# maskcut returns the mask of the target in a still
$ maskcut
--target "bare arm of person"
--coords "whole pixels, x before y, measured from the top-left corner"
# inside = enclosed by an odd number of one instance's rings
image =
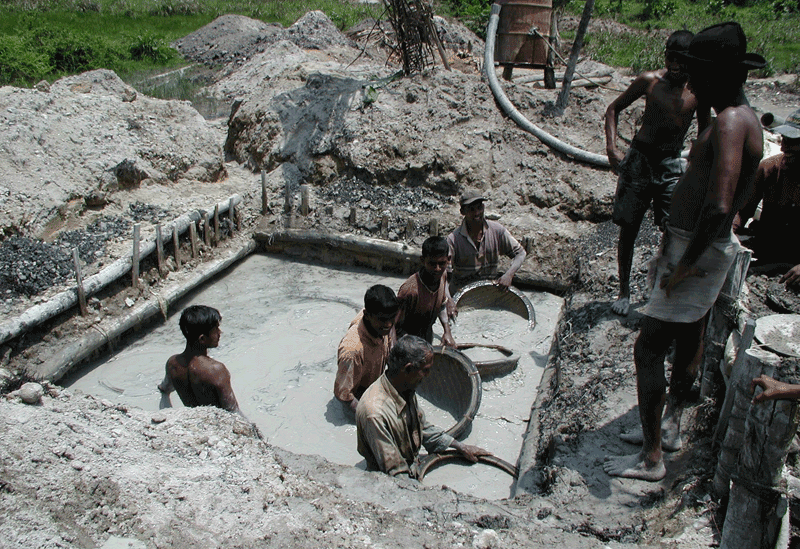
[[[607,151],[607,155],[612,168],[615,173],[618,171],[618,167],[624,158],[624,154],[617,148],[618,122],[619,114],[633,103],[639,98],[646,95],[651,83],[651,73],[644,73],[635,79],[633,83],[619,96],[608,106],[605,115],[605,128]]]
[[[762,374],[759,378],[754,378],[751,382],[751,392],[755,391],[756,387],[760,387],[764,390],[756,396],[755,394],[752,400],[755,403],[762,402],[767,400],[784,399],[800,399],[800,385],[783,383],[776,380],[768,376]]]
[[[492,453],[484,449],[477,446],[469,445],[464,444],[454,439],[450,446],[456,450],[466,459],[472,463],[477,463],[479,456],[491,456]]]
[[[697,134],[698,136],[710,125],[711,121],[711,108],[707,105],[698,105],[696,112],[697,122],[698,126],[698,130]]]
[[[783,283],[785,282],[787,287],[800,287],[800,264],[793,267],[786,273],[781,277],[780,282]]]
[[[193,368],[193,373],[197,376],[197,380],[213,387],[216,392],[220,408],[245,416],[240,409],[232,388],[230,373],[226,366],[222,363],[213,359],[207,358],[204,365],[199,368]]]
[[[735,228],[740,228],[744,226],[750,218],[754,216],[759,203],[763,197],[765,173],[765,166],[763,162],[759,166],[753,186],[753,190],[743,206],[738,213],[740,225]]]
[[[505,237],[508,242],[504,245],[508,246],[509,253],[513,254],[513,258],[512,263],[509,268],[495,283],[503,289],[506,290],[511,286],[515,274],[521,266],[527,254],[524,248],[506,231]]]
[[[456,344],[452,335],[449,317],[447,308],[446,303],[442,307],[439,312],[439,320],[443,328],[443,332],[442,341],[443,345],[448,347],[455,348]]]
[[[158,389],[163,393],[168,394],[175,390],[174,389],[171,378],[169,374],[169,370],[170,364],[168,360],[165,366],[165,374],[164,378],[162,382],[157,385]]]
[[[701,273],[696,264],[700,257],[722,231],[726,222],[730,220],[734,196],[741,172],[743,151],[745,144],[747,124],[737,109],[726,109],[718,117],[710,138],[714,153],[714,157],[709,176],[710,182],[698,224],[693,232],[691,240],[683,256],[670,276],[660,283],[668,297],[672,289],[684,279]]]

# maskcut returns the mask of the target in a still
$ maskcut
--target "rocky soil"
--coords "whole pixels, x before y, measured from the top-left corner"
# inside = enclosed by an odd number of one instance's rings
[[[547,148],[501,115],[480,72],[483,43],[461,26],[436,18],[453,69],[400,78],[389,48],[392,32],[384,25],[365,24],[343,36],[322,13],[310,12],[289,29],[228,15],[175,43],[184,56],[211,75],[204,97],[214,99],[231,116],[205,120],[188,102],[155,100],[139,92],[108,71],[95,71],[31,89],[0,88],[0,290],[6,319],[47,300],[72,278],[72,249],[76,247],[88,274],[129,252],[131,224],[140,222],[144,233],[190,210],[204,210],[236,193],[244,198],[240,216],[245,233],[261,216],[261,170],[267,183],[267,220],[277,229],[288,226],[376,236],[383,215],[390,219],[389,239],[421,244],[434,217],[444,233],[460,222],[456,198],[464,188],[478,188],[489,196],[488,211],[531,247],[519,281],[565,293],[570,300],[553,360],[560,367],[560,385],[544,426],[536,491],[506,501],[488,502],[282,452],[268,445],[235,417],[209,408],[147,414],[47,385],[39,405],[24,404],[17,390],[26,380],[18,373],[62,348],[96,322],[66,315],[0,347],[0,423],[0,533],[6,547],[363,547],[707,547],[716,544],[715,505],[708,486],[711,457],[705,437],[714,408],[698,398],[689,416],[689,446],[668,458],[669,477],[658,484],[611,480],[602,472],[602,455],[633,451],[616,436],[636,423],[632,354],[640,303],[646,296],[643,270],[659,237],[650,225],[643,230],[635,260],[633,314],[621,320],[607,310],[616,290],[616,230],[608,220],[616,180],[609,171],[577,163]],[[511,100],[529,119],[565,142],[602,154],[602,117],[606,105],[631,79],[617,71],[607,89],[574,89],[564,118],[546,116],[555,94],[520,83],[503,83]],[[751,84],[762,110],[787,114],[799,98],[773,82]],[[118,288],[95,297],[96,316],[113,316],[147,292]],[[310,215],[283,216],[287,185],[296,208],[302,184],[311,188]],[[201,258],[179,268],[169,264],[169,282],[187,278],[196,263],[225,254],[226,249],[201,246]],[[630,140],[642,111],[641,105],[626,111],[620,136]],[[144,287],[155,292],[166,282],[146,263]],[[590,72],[597,66],[587,59],[580,70]],[[348,223],[351,207],[356,209],[356,225]]]

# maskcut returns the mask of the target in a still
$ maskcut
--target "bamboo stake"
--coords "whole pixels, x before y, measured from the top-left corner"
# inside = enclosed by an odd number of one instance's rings
[[[172,242],[173,240],[174,257],[176,266],[176,270],[181,268],[181,257],[180,248],[179,233],[177,225],[174,225],[173,227]]]
[[[356,209],[355,207],[351,207],[349,217],[349,223],[352,227],[356,225]]]
[[[194,222],[189,225],[191,252],[192,258],[198,258],[198,250],[197,231],[196,226]]]
[[[261,173],[261,190],[262,206],[261,211],[262,215],[266,215],[268,211],[268,200],[266,178],[266,170],[262,168]]]
[[[210,228],[208,213],[204,212],[202,216],[203,229],[204,237],[205,246],[210,247],[211,243]]]
[[[389,222],[388,217],[387,215],[383,215],[381,220],[381,224],[380,233],[382,238],[387,238],[388,236],[388,232]]]
[[[285,192],[284,201],[284,214],[290,214],[293,208],[293,195],[291,191],[291,183],[288,179],[285,183],[285,187],[284,192]]]
[[[439,236],[438,220],[434,218],[432,218],[429,222],[429,235],[432,236]]]
[[[161,225],[157,224],[155,228],[156,232],[156,240],[157,262],[158,269],[159,275],[163,275],[165,271],[164,256],[164,250],[163,246]]]
[[[301,215],[306,216],[309,214],[310,208],[310,188],[306,185],[301,185]]]
[[[406,239],[410,239],[413,238],[415,231],[415,224],[414,219],[410,218],[407,220],[406,227]]]
[[[219,208],[216,204],[213,215],[214,229],[213,241],[215,247],[218,245],[221,239],[220,231]]]
[[[73,248],[73,259],[76,276],[77,289],[78,299],[80,310],[82,316],[88,316],[88,311],[85,290],[83,284],[83,279],[82,272],[78,250],[77,248]]]
[[[229,218],[231,225],[232,237],[237,228],[237,215],[235,204],[233,203],[233,199],[231,199],[228,210]]]
[[[139,263],[140,241],[140,223],[135,223],[133,229],[133,240],[132,263],[131,271],[132,275],[132,288],[139,288]]]

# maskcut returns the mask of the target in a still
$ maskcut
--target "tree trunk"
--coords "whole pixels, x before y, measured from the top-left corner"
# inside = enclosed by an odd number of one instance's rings
[[[743,443],[739,456],[737,470],[732,480],[729,503],[722,534],[721,549],[775,548],[781,524],[788,506],[780,486],[782,470],[787,453],[798,426],[800,406],[796,400],[772,400],[751,405],[745,420]],[[779,380],[787,376],[781,372],[781,361],[773,354],[771,359],[762,361],[765,373]]]
[[[557,25],[558,17],[558,10],[553,6],[551,10],[550,23],[550,31],[548,52],[546,62],[546,66],[544,70],[544,85],[546,89],[555,89],[556,85],[555,72],[555,53],[554,49],[558,47],[558,42],[559,42]]]
[[[752,379],[764,373],[771,376],[779,362],[778,357],[774,354],[756,349],[747,349],[745,353],[741,371],[732,373],[730,390],[733,395],[733,401],[727,427],[720,451],[713,484],[715,493],[718,497],[723,498],[728,496],[730,488],[730,479],[736,468],[740,451],[744,444],[745,438],[745,423],[751,402],[750,383]]]
[[[561,91],[556,102],[555,109],[557,115],[562,116],[567,103],[571,84],[580,51],[582,48],[584,37],[590,21],[594,6],[594,0],[586,0],[586,2],[578,28],[566,69]]]

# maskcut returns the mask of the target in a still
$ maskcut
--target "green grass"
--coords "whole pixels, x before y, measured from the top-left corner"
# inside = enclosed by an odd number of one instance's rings
[[[378,17],[384,12],[381,4],[359,4],[341,0],[0,0],[0,84],[30,86],[43,79],[52,81],[64,75],[97,68],[110,68],[127,81],[143,81],[142,75],[181,66],[183,62],[169,44],[226,13],[239,14],[288,27],[310,10],[322,10],[342,31],[368,17]],[[721,21],[735,20],[741,23],[749,39],[749,49],[765,56],[769,65],[755,76],[765,76],[783,72],[800,73],[800,7],[792,13],[775,9],[776,1],[793,8],[793,0],[747,0],[745,8],[725,4],[725,0],[596,0],[595,18],[613,19],[634,29],[620,33],[607,31],[588,33],[584,50],[596,60],[618,67],[626,66],[637,72],[662,67],[664,38],[669,31],[685,27],[693,31]],[[485,29],[491,0],[433,0],[436,13],[458,16],[478,33]],[[155,87],[152,93],[179,96],[198,86],[190,82],[176,86]],[[568,0],[566,11],[579,16],[585,0]],[[570,39],[575,34],[564,32],[564,37]]]
[[[608,32],[590,33],[586,41],[586,50],[594,58],[614,66],[631,66],[636,72],[662,67],[664,39],[656,30],[670,31],[684,28],[696,32],[707,26],[733,19],[741,24],[748,39],[748,50],[759,53],[767,59],[768,65],[764,70],[754,72],[756,76],[769,76],[776,73],[798,73],[800,69],[800,13],[779,11],[774,8],[774,0],[750,0],[741,7],[718,0],[651,0],[650,4],[672,4],[673,11],[654,18],[648,18],[646,14],[647,1],[642,0],[597,0],[594,16],[613,19],[639,32],[617,34]],[[566,9],[577,16],[585,3],[581,0],[571,0]]]
[[[11,0],[0,4],[0,85],[30,86],[43,79],[52,81],[62,76],[99,68],[111,69],[127,81],[159,68],[172,68],[183,64],[176,51],[169,47],[169,43],[194,31],[223,14],[239,14],[288,27],[308,11],[321,9],[342,31],[366,18],[379,16],[384,9],[379,5],[354,4],[338,0],[273,0],[261,1],[229,0]]]

